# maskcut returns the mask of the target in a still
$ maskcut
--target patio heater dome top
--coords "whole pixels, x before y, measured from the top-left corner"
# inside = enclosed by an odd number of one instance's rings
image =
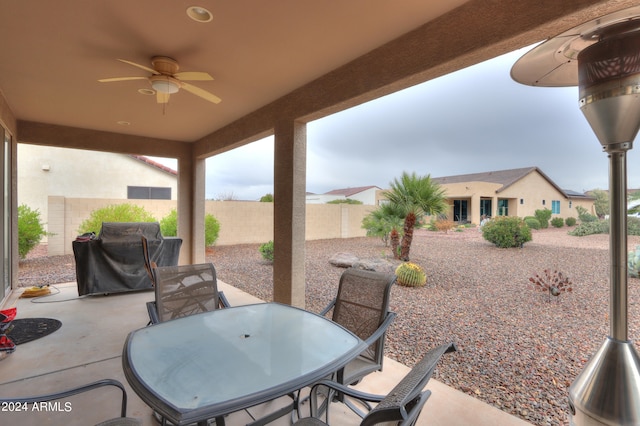
[[[511,78],[519,83],[532,86],[555,87],[575,86],[579,84],[578,73],[578,55],[585,49],[614,34],[640,31],[640,6],[634,6],[581,24],[558,35],[538,45],[521,57],[513,66],[511,70]]]

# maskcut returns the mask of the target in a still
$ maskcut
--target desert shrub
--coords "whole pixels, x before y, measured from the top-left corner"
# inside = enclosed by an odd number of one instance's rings
[[[121,204],[111,205],[92,211],[89,217],[81,223],[78,229],[79,234],[90,232],[99,233],[103,222],[156,222],[157,220],[149,213],[143,207],[131,204],[125,203]]]
[[[493,219],[482,227],[483,238],[501,248],[520,247],[525,243],[532,240],[530,228],[526,224],[523,219],[513,216],[501,216]]]
[[[263,258],[264,259],[268,261],[273,262],[274,258],[274,243],[272,240],[259,246],[259,250]]]
[[[546,208],[545,209],[541,209],[535,210],[534,214],[540,223],[540,228],[544,229],[548,228],[550,219],[552,214],[551,210],[550,210]]]
[[[586,208],[585,208],[581,206],[576,206],[576,210],[578,213],[578,219],[579,219],[581,223],[585,223],[594,222],[598,221],[598,217],[589,213]]]
[[[218,238],[219,234],[220,226],[219,222],[214,216],[210,214],[205,214],[205,245],[208,247],[214,245]]]
[[[438,218],[434,223],[434,227],[439,231],[447,233],[447,232],[455,227],[455,223],[453,221],[449,220],[446,218]]]
[[[551,225],[556,228],[560,228],[564,226],[564,221],[562,218],[558,217],[553,217],[555,218],[551,219]]]
[[[608,233],[609,229],[608,221],[597,221],[593,222],[585,222],[581,223],[572,230],[568,232],[569,235],[574,236],[583,236],[597,234]]]
[[[627,234],[629,235],[640,236],[640,218],[636,217],[628,217],[627,221]]]
[[[25,258],[30,251],[39,244],[41,240],[47,233],[44,228],[44,224],[41,222],[39,209],[30,209],[27,205],[21,204],[18,208],[18,253],[20,258]]]
[[[541,227],[540,223],[538,219],[532,216],[528,216],[524,218],[524,221],[530,229],[534,229],[539,230]]]
[[[219,235],[220,225],[216,218],[210,214],[205,214],[205,246],[208,247],[214,245],[217,240]],[[176,209],[172,209],[172,211],[160,220],[160,228],[163,236],[169,236],[173,237],[177,236],[177,213]]]
[[[160,229],[163,236],[168,237],[173,237],[177,236],[177,209],[173,209],[167,216],[163,217],[160,221]]]
[[[576,222],[576,218],[572,217],[569,217],[565,219],[565,222],[566,226],[575,226]]]
[[[362,201],[348,198],[344,199],[337,199],[329,201],[325,204],[345,204],[362,205],[363,203]]]

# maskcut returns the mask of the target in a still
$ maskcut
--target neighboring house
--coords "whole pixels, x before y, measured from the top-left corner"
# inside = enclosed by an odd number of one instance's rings
[[[23,144],[17,144],[18,158],[18,203],[40,211],[42,221],[47,223],[48,211],[48,196],[64,196],[70,198],[143,199],[177,199],[177,172],[148,158],[141,156]]]
[[[306,203],[313,204],[322,204],[336,200],[344,200],[349,199],[361,201],[365,205],[377,205],[376,193],[382,189],[376,186],[363,186],[365,187],[360,187],[337,189],[321,194],[306,193]]]
[[[448,217],[457,222],[470,222],[478,224],[482,215],[486,215],[490,217],[499,216],[516,216],[520,217],[533,216],[536,210],[546,208],[552,211],[552,217],[578,217],[576,207],[580,205],[587,209],[590,213],[595,214],[594,207],[594,198],[582,193],[562,189],[537,167],[524,168],[433,178],[446,192],[450,207]]]

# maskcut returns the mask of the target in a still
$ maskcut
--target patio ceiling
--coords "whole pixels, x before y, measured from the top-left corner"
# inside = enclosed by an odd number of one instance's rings
[[[256,135],[268,133],[279,115],[310,120],[427,80],[549,37],[585,20],[632,5],[635,1],[557,0],[502,2],[496,1],[352,0],[348,1],[304,0],[185,1],[181,0],[92,1],[76,0],[50,1],[22,0],[0,0],[0,96],[0,113],[4,107],[17,122],[18,142],[47,143],[37,137],[39,126],[55,126],[198,144],[197,155],[201,157],[223,151]],[[165,106],[156,103],[155,97],[138,93],[138,89],[151,87],[145,80],[98,83],[98,79],[123,76],[147,76],[148,72],[116,60],[120,58],[151,67],[150,58],[159,54],[177,59],[182,71],[204,71],[214,76],[214,80],[193,83],[223,99],[215,105],[181,89]],[[205,7],[214,15],[210,23],[195,22],[186,15],[186,8],[195,5]],[[101,138],[84,132],[82,146],[91,149],[105,149]],[[163,152],[140,152],[157,156]]]

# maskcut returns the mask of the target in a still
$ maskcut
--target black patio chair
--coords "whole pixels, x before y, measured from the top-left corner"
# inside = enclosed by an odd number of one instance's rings
[[[213,263],[203,263],[201,264],[156,267],[151,269],[155,290],[155,301],[147,302],[147,308],[151,324],[213,310],[230,306],[228,301],[222,292],[218,292],[216,273]]]
[[[8,398],[0,397],[0,403],[10,403],[33,404],[58,400],[106,386],[114,386],[121,390],[122,397],[120,417],[114,418],[97,424],[97,426],[138,426],[142,424],[140,420],[135,418],[130,418],[126,416],[127,406],[127,396],[125,388],[119,381],[112,379],[104,379],[91,383],[59,392],[44,395],[25,397]]]
[[[367,410],[366,414],[358,413],[362,418],[360,426],[369,426],[381,424],[395,424],[405,426],[413,426],[432,392],[424,389],[432,375],[437,363],[443,354],[456,351],[456,347],[452,342],[437,347],[429,351],[386,396],[370,394],[359,391],[334,381],[324,380],[314,385],[311,390],[312,396],[311,417],[302,418],[296,422],[294,426],[325,426],[329,424],[329,409],[325,410],[325,421],[319,420],[317,406],[312,404],[317,400],[317,392],[322,388],[328,388],[345,397],[357,400]],[[375,407],[371,408],[371,403],[378,403]]]
[[[371,271],[349,268],[341,276],[336,297],[320,314],[324,316],[333,309],[331,319],[349,330],[368,343],[368,348],[355,359],[347,365],[337,378],[340,383],[348,385],[356,383],[372,372],[382,370],[384,355],[384,347],[386,332],[396,316],[394,312],[389,311],[390,290],[396,279],[395,275],[389,275]]]

